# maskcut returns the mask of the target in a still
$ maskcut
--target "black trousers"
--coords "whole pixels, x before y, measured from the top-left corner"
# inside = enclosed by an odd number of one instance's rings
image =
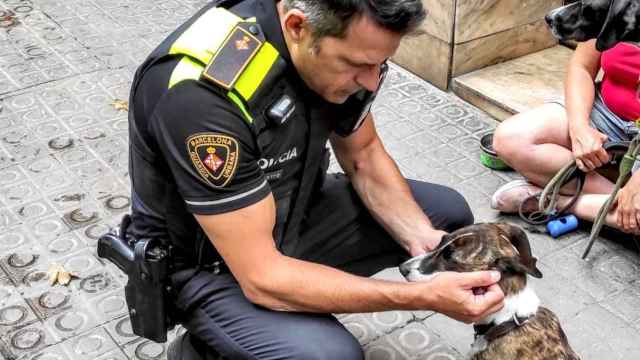
[[[362,350],[356,339],[330,314],[320,314],[277,312],[250,303],[231,274],[215,274],[205,271],[200,271],[187,281],[176,298],[176,306],[182,314],[182,324],[199,347],[207,346],[214,349],[226,359],[262,359],[347,360],[363,358]],[[303,223],[299,243],[285,255],[331,266],[359,275],[368,276],[388,267],[396,266],[409,256],[371,216],[362,204],[344,175],[329,175],[322,189],[315,197]],[[434,184],[409,180],[412,193],[436,228],[450,231],[473,223],[473,216],[466,202],[461,195],[449,188]]]

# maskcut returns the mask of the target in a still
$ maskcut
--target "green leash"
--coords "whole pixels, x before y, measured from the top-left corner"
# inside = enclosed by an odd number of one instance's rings
[[[535,195],[538,199],[538,210],[535,214],[534,212],[536,223],[545,222],[557,216],[570,208],[575,204],[584,184],[583,178],[578,176],[576,191],[570,203],[560,211],[557,210],[557,203],[560,195],[560,191],[563,186],[576,176],[576,172],[580,172],[574,159],[563,167],[549,182],[540,194]],[[619,174],[614,189],[603,205],[599,210],[592,227],[587,247],[581,258],[586,259],[597,238],[616,197],[618,192],[624,185],[631,175],[632,169],[637,158],[640,152],[640,132],[631,142],[619,165]],[[521,218],[523,216],[522,211],[520,211]],[[528,221],[530,224],[535,222]]]
[[[540,225],[545,224],[565,214],[577,201],[584,185],[586,174],[580,171],[574,161],[561,169],[549,182],[542,192],[533,195],[524,200],[520,205],[518,211],[521,218],[530,225]],[[576,188],[574,194],[568,203],[562,209],[557,209],[557,203],[561,188],[573,179],[576,179]],[[538,211],[526,214],[524,211],[525,204],[535,199],[538,203]]]
[[[588,244],[582,256],[585,260],[595,242],[608,214],[619,191],[623,186],[631,175],[632,169],[640,151],[640,132],[631,142],[628,150],[621,162],[619,168],[620,173],[615,185],[614,190],[600,209],[595,219],[591,232]]]

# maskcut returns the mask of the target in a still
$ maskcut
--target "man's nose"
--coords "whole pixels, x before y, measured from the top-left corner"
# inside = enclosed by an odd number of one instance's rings
[[[380,77],[380,66],[370,66],[364,70],[358,73],[356,78],[356,82],[362,87],[369,91],[373,92],[377,90],[379,85]]]

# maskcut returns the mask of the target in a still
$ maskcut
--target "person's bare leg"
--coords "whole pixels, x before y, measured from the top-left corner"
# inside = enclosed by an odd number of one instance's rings
[[[578,217],[578,218],[590,221],[594,221],[600,209],[610,195],[604,194],[585,194],[580,196],[574,205],[569,211]],[[615,207],[607,215],[605,221],[605,225],[624,231],[616,224],[617,214]],[[566,206],[570,200],[570,197],[564,196],[560,196],[558,204],[562,207]]]
[[[548,103],[524,113],[518,114],[506,120],[498,126],[494,135],[494,147],[499,157],[521,174],[529,181],[543,188],[548,182],[559,170],[573,159],[568,123],[565,110],[560,104]],[[614,185],[607,179],[595,172],[587,173],[583,194],[609,194],[613,189]],[[569,184],[565,187],[570,193],[576,185]]]

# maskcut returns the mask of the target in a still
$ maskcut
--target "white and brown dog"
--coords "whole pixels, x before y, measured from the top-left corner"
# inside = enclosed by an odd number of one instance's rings
[[[578,355],[572,350],[556,316],[549,310],[539,305],[540,301],[531,286],[527,284],[527,274],[541,279],[542,275],[536,266],[537,259],[532,256],[529,242],[526,233],[518,227],[504,223],[488,223],[471,225],[444,236],[440,245],[433,251],[425,255],[413,258],[400,265],[400,271],[408,281],[427,281],[438,273],[447,271],[466,272],[489,270],[501,271],[502,277],[498,284],[506,296],[503,309],[479,322],[474,325],[476,335],[471,350],[471,358],[475,360],[502,359],[533,360],[552,359],[579,360]]]

